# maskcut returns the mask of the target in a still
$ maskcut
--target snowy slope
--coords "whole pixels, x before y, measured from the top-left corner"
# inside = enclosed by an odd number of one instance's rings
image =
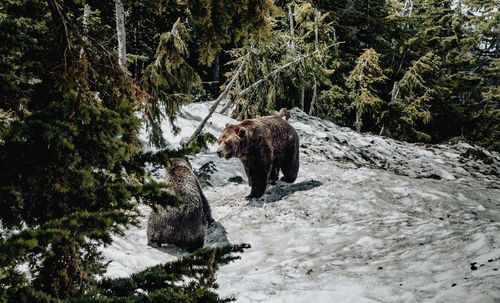
[[[463,143],[448,145],[419,145],[404,143],[376,136],[360,134],[314,117],[310,117],[298,110],[293,110],[290,122],[298,131],[301,141],[301,166],[298,180],[293,184],[280,183],[268,189],[262,198],[249,202],[243,199],[250,192],[243,169],[238,160],[223,160],[216,157],[214,145],[210,150],[191,159],[195,169],[212,160],[217,170],[211,177],[211,186],[204,188],[217,224],[207,235],[207,245],[244,242],[252,245],[238,261],[222,267],[218,275],[221,295],[236,297],[238,302],[500,302],[500,155]],[[105,256],[111,261],[108,272],[109,276],[124,276],[152,265],[174,259],[183,253],[174,247],[163,247],[160,251],[146,246],[145,222],[149,209],[143,207],[143,227],[129,229],[123,237],[115,237],[112,245],[104,249]],[[209,103],[197,103],[184,107],[178,121],[182,131],[179,137],[173,137],[167,124],[164,129],[174,146],[185,136],[191,134],[208,112]],[[225,125],[236,121],[216,113],[205,130],[218,135]],[[243,177],[243,184],[232,183],[227,180],[235,176]]]

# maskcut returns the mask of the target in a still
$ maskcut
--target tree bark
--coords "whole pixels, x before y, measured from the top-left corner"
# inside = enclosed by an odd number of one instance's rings
[[[220,78],[220,53],[217,53],[215,56],[211,72],[212,72],[211,79],[211,91],[213,96],[215,96],[218,92],[220,85],[219,86]]]
[[[82,40],[86,43],[88,39],[86,35],[88,34],[88,30],[90,13],[90,6],[87,4],[85,4],[84,7],[82,25],[83,30],[84,36],[83,34]],[[82,47],[82,49],[80,51],[80,58],[82,58],[84,54],[84,47]]]
[[[305,100],[305,91],[302,87],[301,94],[301,101],[300,99],[301,109],[303,111],[305,111],[304,105],[305,106],[304,102]]]
[[[314,15],[314,21],[315,29],[314,27],[315,33],[315,51],[318,52],[319,50],[319,36],[318,21],[319,11],[315,8]],[[314,78],[313,93],[309,111],[309,115],[313,115],[314,113],[315,108],[317,100],[317,80],[315,76]]]
[[[393,84],[393,88],[391,92],[391,97],[390,104],[394,103],[396,100],[398,96],[399,90],[399,85],[398,81],[395,81]]]
[[[309,110],[309,115],[313,115],[314,114],[314,110],[316,105],[317,93],[317,81],[315,77],[314,78],[313,93]]]
[[[121,0],[115,0],[115,10],[116,28],[118,44],[118,63],[122,70],[126,73],[127,72],[126,49],[126,38],[125,23],[124,8],[123,4]]]
[[[289,4],[287,5],[288,9],[289,19],[290,30],[291,40],[290,45],[292,48],[293,49],[295,48],[294,37],[294,22],[292,9],[291,4]]]
[[[362,106],[359,99],[359,95],[358,97],[358,100],[356,100],[356,120],[355,122],[356,130],[359,134],[361,132],[362,120],[361,116],[362,112]],[[363,70],[364,62],[361,62],[360,66],[359,75],[359,92],[361,92],[363,80]]]

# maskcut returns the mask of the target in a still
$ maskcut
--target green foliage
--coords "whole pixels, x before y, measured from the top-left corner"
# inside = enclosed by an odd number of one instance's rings
[[[184,24],[178,19],[174,24],[170,32],[166,32],[161,35],[160,40],[155,56],[155,60],[144,69],[142,87],[146,91],[150,94],[146,96],[147,108],[146,114],[151,127],[150,138],[152,143],[159,147],[165,147],[166,143],[162,134],[161,125],[162,117],[166,115],[174,127],[175,114],[181,105],[191,102],[191,94],[194,89],[201,84],[200,78],[186,60],[189,56],[188,47],[186,43],[188,36],[187,30]],[[178,130],[175,127],[174,132]]]
[[[499,151],[500,149],[500,66],[500,59],[497,58],[491,61],[491,65],[485,68],[484,75],[481,80],[483,89],[481,101],[473,107],[474,113],[473,118],[479,127],[473,131],[473,138],[483,145],[489,146],[493,149]]]
[[[14,120],[12,114],[8,112],[7,112],[0,108],[0,144],[3,143],[3,138],[7,133],[11,123]]]
[[[328,14],[319,14],[317,21],[318,31],[321,35],[316,46],[314,29],[315,25],[314,10],[310,3],[304,2],[294,6],[293,23],[295,24],[293,36],[289,28],[289,16],[286,10],[282,10],[271,19],[271,36],[267,39],[251,40],[241,48],[233,48],[230,52],[234,60],[228,63],[238,67],[242,65],[242,70],[238,79],[238,84],[232,92],[237,104],[232,116],[241,119],[272,113],[275,109],[297,106],[302,107],[309,102],[315,80],[321,85],[330,86],[329,76],[338,65],[337,60],[327,52],[337,46],[336,41],[330,37],[333,30]],[[300,96],[303,91],[308,100],[304,101]],[[233,74],[228,72],[229,77]]]
[[[430,140],[430,136],[416,129],[418,121],[424,124],[430,123],[431,115],[429,102],[432,101],[439,88],[433,86],[434,82],[432,76],[438,68],[440,59],[432,53],[427,54],[415,61],[405,73],[399,82],[395,82],[389,106],[389,111],[385,112],[384,120],[387,121],[387,133],[402,139],[409,140],[417,139],[424,140]]]
[[[380,133],[400,140],[438,142],[462,135],[485,146],[498,150],[496,126],[499,103],[490,101],[496,96],[491,69],[498,57],[498,26],[500,15],[496,5],[490,1],[466,0],[462,1],[440,0],[387,1],[363,0],[317,1],[300,0],[291,2],[278,1],[281,11],[272,18],[271,39],[250,42],[249,46],[231,50],[236,59],[231,75],[245,61],[240,86],[231,95],[237,105],[232,114],[239,119],[267,114],[282,107],[298,106],[307,111],[315,79],[320,82],[318,103],[314,105],[317,115],[343,125],[362,127],[364,131]],[[378,72],[373,77],[373,83],[359,81],[359,71],[364,69],[358,55],[371,48],[378,54]],[[303,60],[298,59],[314,50],[314,10],[321,11],[319,36],[321,53]],[[288,5],[292,7],[293,36],[290,27]],[[340,43],[333,48],[324,49],[330,42]],[[294,61],[290,68],[279,69]]]
[[[203,0],[199,1],[186,1],[190,17],[193,23],[193,31],[195,34],[195,39],[199,53],[199,62],[203,64],[212,64],[216,54],[222,50],[224,45],[232,43],[240,43],[250,38],[255,38],[268,34],[269,21],[269,17],[276,9],[272,1],[268,0],[236,1],[226,0]]]
[[[47,67],[42,62],[43,50],[47,42],[45,38],[48,33],[48,29],[45,20],[44,12],[48,9],[46,1],[32,1],[6,0],[0,4],[0,45],[0,109],[7,111],[11,111],[17,115],[22,114],[32,90],[33,84],[40,81],[42,75]],[[26,1],[30,5],[25,5]]]
[[[205,150],[208,148],[208,144],[216,143],[217,142],[217,138],[213,135],[209,133],[202,133],[191,140],[185,144],[184,144],[183,148],[190,153],[193,154],[199,153],[200,151]]]
[[[213,289],[217,287],[215,283],[215,274],[220,264],[226,264],[238,258],[230,254],[251,247],[247,244],[234,246],[228,246],[220,248],[203,248],[190,255],[181,258],[177,261],[152,267],[144,271],[134,274],[128,278],[105,279],[98,284],[99,296],[86,297],[84,302],[166,302],[226,302],[231,300],[224,300],[214,293]]]
[[[349,75],[346,81],[346,86],[349,90],[349,96],[352,106],[356,111],[356,120],[355,125],[358,132],[361,130],[362,122],[361,116],[369,107],[376,114],[383,100],[377,95],[376,88],[377,84],[386,80],[387,79],[384,75],[379,62],[379,55],[371,48],[365,50],[359,57],[354,68]]]
[[[213,161],[209,161],[204,164],[197,170],[195,172],[199,180],[207,185],[211,186],[210,182],[208,181],[211,179],[211,175],[215,172],[218,171]]]
[[[84,1],[38,0],[23,1],[9,0],[0,3],[0,67],[0,209],[0,302],[54,302],[175,300],[190,301],[205,300],[213,302],[224,301],[214,293],[214,275],[218,263],[232,260],[228,253],[242,250],[244,246],[207,250],[172,264],[154,268],[130,279],[149,294],[138,296],[134,290],[117,299],[110,294],[120,282],[111,281],[106,285],[97,281],[105,272],[106,267],[99,248],[110,243],[112,234],[118,234],[130,224],[136,224],[136,207],[140,202],[151,206],[183,204],[183,200],[169,193],[165,184],[154,180],[146,165],[166,166],[169,158],[196,151],[214,139],[208,135],[200,136],[192,145],[178,151],[164,149],[154,153],[144,153],[137,135],[142,125],[141,114],[148,114],[151,121],[159,123],[160,106],[169,118],[188,97],[190,90],[200,83],[197,73],[190,64],[189,31],[180,21],[171,31],[160,35],[154,60],[131,78],[117,64],[113,27],[114,9],[107,3],[89,1],[90,15],[82,18]],[[152,58],[148,52],[132,54],[137,61]],[[160,13],[166,11],[150,3],[141,3]]]

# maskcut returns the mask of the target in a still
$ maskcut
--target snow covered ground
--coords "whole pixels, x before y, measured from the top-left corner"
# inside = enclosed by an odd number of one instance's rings
[[[215,155],[216,146],[211,146],[210,150],[190,159],[195,169],[212,160],[216,169],[209,181],[212,185],[204,188],[217,224],[209,230],[205,245],[218,245],[226,243],[249,243],[252,247],[241,255],[242,259],[222,267],[218,274],[219,293],[224,296],[233,296],[242,302],[500,302],[500,155],[464,143],[436,145],[416,145],[365,134],[358,134],[349,129],[307,115],[298,110],[293,110],[290,122],[298,131],[301,141],[301,165],[298,180],[293,184],[280,183],[268,189],[264,197],[248,202],[244,198],[250,190],[242,167],[238,160],[222,160]],[[125,276],[150,266],[177,258],[183,252],[175,247],[151,248],[146,245],[146,217],[150,210],[143,206],[142,227],[128,229],[124,237],[115,237],[112,245],[103,250],[110,262],[108,276]],[[179,117],[180,135],[173,137],[167,124],[164,130],[174,146],[185,136],[190,135],[208,112],[209,103],[196,103],[184,107]],[[205,129],[217,136],[226,124],[237,122],[216,113]],[[243,178],[242,185],[228,180],[236,176]]]

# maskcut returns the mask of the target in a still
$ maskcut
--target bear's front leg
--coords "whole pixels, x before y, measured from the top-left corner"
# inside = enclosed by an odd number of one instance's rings
[[[252,185],[250,194],[244,198],[247,200],[249,200],[253,198],[260,198],[264,193],[266,189],[267,182],[264,180],[254,180]]]
[[[264,161],[260,162],[256,158],[255,161],[250,161],[244,164],[248,179],[251,187],[251,191],[249,195],[244,198],[248,200],[254,198],[260,198],[264,193],[266,189],[267,185],[271,172],[271,165],[270,161]]]

